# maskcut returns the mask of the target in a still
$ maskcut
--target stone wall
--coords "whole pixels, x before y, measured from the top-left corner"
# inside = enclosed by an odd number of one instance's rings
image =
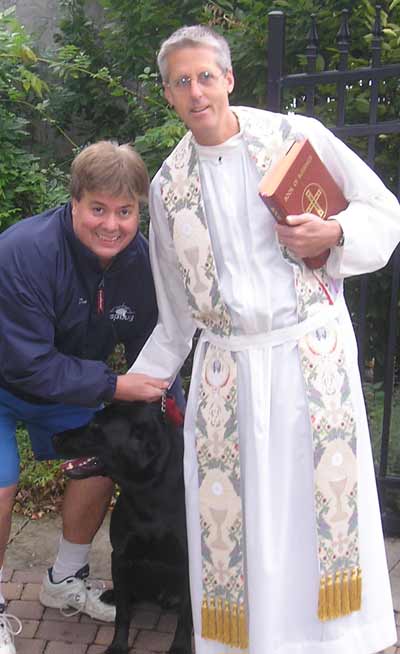
[[[52,45],[54,32],[56,31],[58,22],[61,17],[63,12],[63,8],[59,0],[0,0],[0,11],[15,5],[16,9],[16,16],[29,33],[33,35],[36,47],[42,53],[47,47]],[[102,14],[102,9],[96,0],[87,0],[86,4],[87,14],[95,20],[101,20]]]
[[[25,28],[28,33],[32,35],[35,51],[42,54],[53,45],[53,36],[57,29],[58,24],[63,15],[63,8],[60,0],[0,0],[0,12],[12,6],[16,7],[16,17]],[[27,140],[35,151],[39,152],[44,162],[67,159],[71,156],[71,144],[55,130],[51,128],[48,124],[41,121],[33,121],[31,133]],[[97,23],[101,23],[103,15],[102,9],[97,0],[86,0],[86,14]],[[81,143],[82,137],[72,128],[69,134],[76,143]]]

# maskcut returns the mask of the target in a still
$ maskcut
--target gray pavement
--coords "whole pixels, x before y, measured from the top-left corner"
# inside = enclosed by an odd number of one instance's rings
[[[63,617],[58,610],[46,609],[39,604],[38,595],[43,572],[53,563],[60,533],[60,517],[46,517],[35,521],[14,514],[13,524],[4,572],[4,588],[6,597],[9,601],[9,611],[20,617],[23,623],[23,631],[16,639],[17,654],[101,654],[112,640],[113,626],[95,621],[81,614],[70,618]],[[145,603],[134,606],[130,637],[130,654],[154,654],[168,652],[176,625],[176,615],[171,612],[164,612],[156,605]],[[107,587],[111,582],[110,557],[111,551],[108,535],[109,515],[93,542],[90,562],[91,576],[103,580]],[[400,540],[386,538],[386,546],[398,632],[398,644],[386,650],[384,654],[400,654]]]

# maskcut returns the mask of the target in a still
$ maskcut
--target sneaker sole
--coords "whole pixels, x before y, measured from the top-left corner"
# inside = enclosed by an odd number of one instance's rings
[[[39,594],[39,600],[42,605],[48,608],[55,608],[60,609],[63,604],[60,604],[59,600],[52,595],[47,593],[42,589]],[[80,608],[79,607],[79,612],[89,616],[90,617],[95,620],[98,620],[104,622],[115,622],[115,607],[110,607],[110,614],[100,616],[89,612]],[[76,607],[71,604],[72,609],[78,609],[78,607]],[[112,612],[112,608],[114,609]]]
[[[43,590],[41,590],[39,594],[39,600],[42,605],[49,608],[61,608],[61,605],[59,601],[52,595],[48,594]]]

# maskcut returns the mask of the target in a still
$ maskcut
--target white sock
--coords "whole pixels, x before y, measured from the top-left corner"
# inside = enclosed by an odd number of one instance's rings
[[[89,555],[91,544],[79,544],[71,543],[62,536],[61,535],[59,546],[58,554],[52,569],[52,573],[53,581],[57,583],[68,577],[73,576],[83,567],[89,563]]]
[[[6,601],[2,592],[2,581],[3,571],[3,567],[1,567],[0,570],[0,604],[5,604],[6,602]]]

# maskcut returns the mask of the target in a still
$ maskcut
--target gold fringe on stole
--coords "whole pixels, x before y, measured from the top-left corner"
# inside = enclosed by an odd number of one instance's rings
[[[361,606],[361,571],[359,568],[355,568],[351,571],[350,588],[350,605],[351,611],[355,611],[360,610]]]
[[[354,568],[350,571],[337,571],[334,577],[331,575],[321,577],[320,582],[318,606],[318,616],[319,620],[324,621],[333,619],[348,615],[353,612],[360,610],[361,606],[362,584],[362,574],[360,568]]]
[[[342,585],[342,616],[348,615],[351,613],[350,602],[349,574],[347,570],[343,572]]]
[[[341,573],[337,571],[335,575],[334,588],[334,617],[337,618],[341,616],[342,614],[341,590]]]
[[[231,645],[235,647],[239,647],[239,635],[238,612],[238,608],[236,603],[232,604],[231,619]]]
[[[202,638],[213,640],[234,647],[244,649],[248,649],[248,634],[246,616],[244,605],[240,603],[240,607],[235,603],[231,605],[228,600],[223,601],[221,597],[216,598],[212,597],[208,598],[205,594],[203,598],[201,610],[201,632]]]
[[[208,613],[208,605],[207,598],[204,596],[203,598],[201,612],[201,632],[202,638],[208,639],[209,637]]]
[[[335,617],[334,612],[334,592],[333,579],[332,575],[328,575],[326,585],[327,612],[327,619],[332,619]]]
[[[231,619],[230,606],[228,601],[226,599],[225,603],[224,616],[224,638],[223,642],[228,645],[231,643]]]
[[[216,621],[216,640],[220,642],[224,642],[224,635],[223,612],[223,605],[222,598],[218,596],[217,600]]]
[[[246,621],[246,617],[244,607],[241,603],[239,610],[239,647],[242,649],[248,649],[248,633]]]
[[[325,577],[322,577],[320,581],[319,597],[318,606],[318,616],[319,620],[324,621],[328,620],[327,610],[326,587]]]
[[[358,606],[357,610],[361,610],[362,596],[362,572],[360,568],[358,568],[357,583],[357,592]]]
[[[216,618],[215,601],[213,597],[211,597],[209,601],[208,618],[208,625],[209,639],[215,640],[216,638]]]

